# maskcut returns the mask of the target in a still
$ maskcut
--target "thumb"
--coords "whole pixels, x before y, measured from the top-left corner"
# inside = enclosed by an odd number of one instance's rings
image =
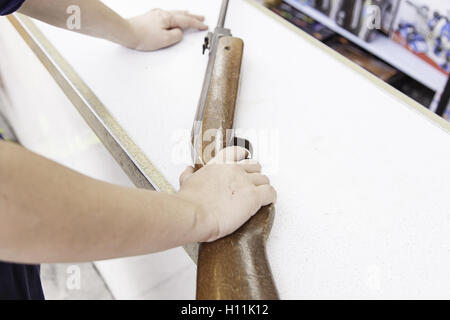
[[[228,147],[221,150],[214,158],[210,160],[208,164],[233,164],[242,160],[246,159],[249,153],[248,150],[242,147],[238,146],[231,146],[233,147]]]

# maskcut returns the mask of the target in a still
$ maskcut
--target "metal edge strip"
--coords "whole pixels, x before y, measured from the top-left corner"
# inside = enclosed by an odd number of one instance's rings
[[[407,106],[420,114],[446,132],[450,134],[450,122],[439,116],[430,110],[403,93],[399,91],[360,66],[343,56],[309,34],[303,31],[278,15],[260,3],[255,0],[244,0],[248,3],[270,17],[274,19],[312,44],[326,52],[348,67],[352,69],[366,78],[380,88],[386,91],[402,102]]]
[[[31,19],[19,13],[6,16],[10,22],[22,38],[47,70],[64,93],[81,115],[86,122],[134,184],[139,188],[171,193],[175,193],[174,189],[160,171],[154,166],[141,149],[137,146],[94,93],[79,76],[57,50],[43,34]],[[192,260],[196,263],[198,251],[198,244],[191,244],[183,247]]]

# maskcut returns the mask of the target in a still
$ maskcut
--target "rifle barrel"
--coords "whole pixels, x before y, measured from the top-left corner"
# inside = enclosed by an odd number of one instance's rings
[[[224,28],[226,16],[228,8],[229,0],[223,0],[221,10],[217,27],[222,28]]]

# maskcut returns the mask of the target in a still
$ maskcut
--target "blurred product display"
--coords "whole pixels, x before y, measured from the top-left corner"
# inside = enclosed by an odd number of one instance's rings
[[[393,39],[441,72],[448,76],[450,73],[450,23],[449,19],[450,7],[450,2],[446,0],[440,2],[440,6],[431,6],[431,2],[420,0],[412,1],[402,1],[396,19],[395,26],[395,30],[393,34]]]
[[[450,1],[425,0],[356,0],[352,1],[338,0],[288,0],[284,1],[265,1],[266,6],[296,26],[332,48],[350,60],[354,62],[426,107],[441,115],[449,114],[450,110],[443,112],[437,109],[447,102],[444,92],[445,83],[450,71]],[[413,55],[419,58],[409,58],[408,55]],[[416,63],[414,59],[425,62]]]
[[[308,5],[314,8],[328,16],[340,26],[366,41],[372,41],[376,36],[376,30],[381,30],[389,35],[399,6],[400,0],[354,0],[350,1],[340,0],[297,0],[296,2]]]
[[[409,77],[404,76],[392,79],[388,83],[398,90],[404,93],[414,100],[425,106],[430,106],[433,100],[434,92],[417,81]]]
[[[316,8],[318,10],[322,12],[327,15],[330,15],[334,6],[336,2],[335,1],[325,0],[316,0],[312,2],[312,6]]]
[[[365,4],[363,0],[357,0],[353,1],[340,1],[340,3],[335,19],[338,25],[342,27],[365,40],[370,40],[372,39],[365,30],[366,26],[364,16]]]
[[[336,34],[334,31],[313,19],[307,15],[296,9],[290,5],[283,2],[278,5],[272,7],[272,10],[293,24],[300,28],[304,31],[318,39],[318,40],[325,41],[330,38],[335,36]]]
[[[329,46],[341,54],[359,65],[381,79],[387,82],[395,76],[399,74],[398,70],[392,67],[363,50],[346,39],[340,36],[337,36],[327,43]]]
[[[400,0],[385,0],[379,5],[381,10],[381,31],[387,35],[389,35],[392,33],[394,26],[395,19],[397,15],[400,4]]]

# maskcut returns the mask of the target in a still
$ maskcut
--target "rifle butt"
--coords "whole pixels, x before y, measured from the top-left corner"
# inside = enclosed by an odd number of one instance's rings
[[[257,214],[233,234],[211,243],[204,243],[200,245],[198,262],[197,281],[197,300],[278,300],[279,297],[271,271],[266,254],[266,242],[270,232],[275,212],[274,206],[270,205],[260,209]]]

